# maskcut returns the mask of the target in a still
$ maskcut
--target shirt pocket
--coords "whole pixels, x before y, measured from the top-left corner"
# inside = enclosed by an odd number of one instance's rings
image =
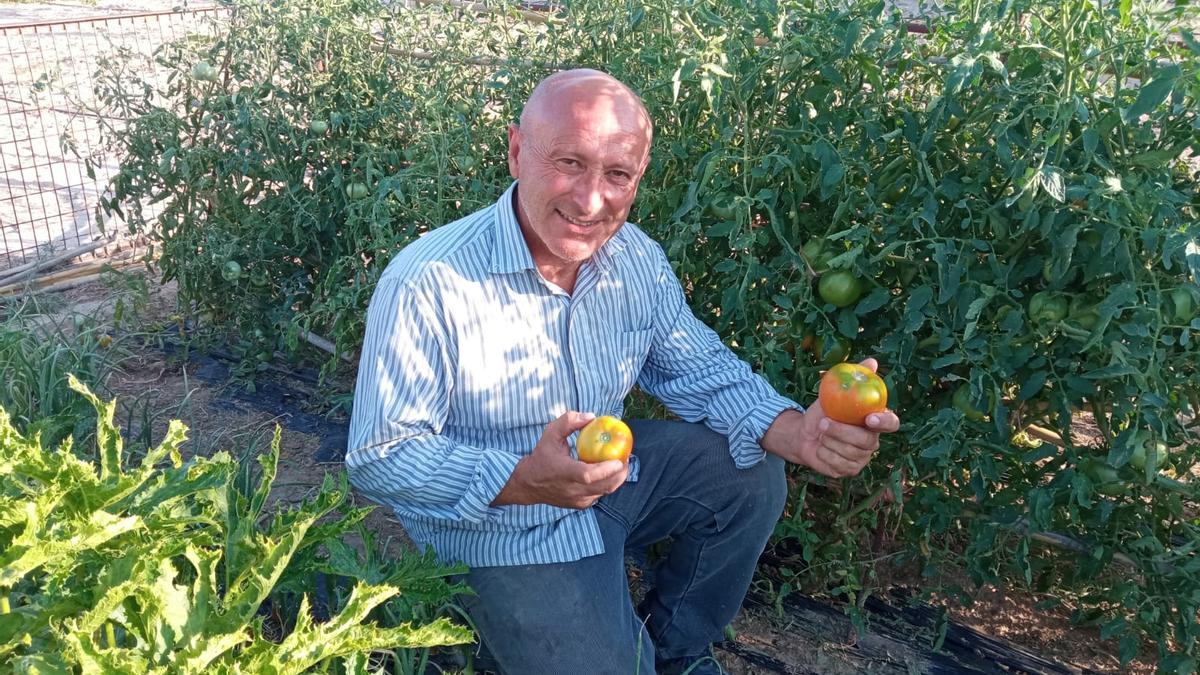
[[[594,395],[598,398],[582,409],[603,412],[616,410],[633,387],[648,357],[654,332],[652,328],[608,334],[600,340],[593,359],[589,359],[594,367],[589,368],[588,379],[594,380],[583,387],[584,396]]]

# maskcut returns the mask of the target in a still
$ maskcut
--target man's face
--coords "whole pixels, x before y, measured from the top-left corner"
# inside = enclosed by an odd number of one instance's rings
[[[524,234],[537,265],[566,266],[581,264],[615,234],[626,220],[646,165],[650,135],[648,121],[639,109],[631,109],[629,102],[612,93],[580,93],[577,89],[545,105],[543,111],[522,125],[509,128],[509,159],[511,175],[519,179],[517,213]]]

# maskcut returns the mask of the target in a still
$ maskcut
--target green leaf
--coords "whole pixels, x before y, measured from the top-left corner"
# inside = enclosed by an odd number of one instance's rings
[[[441,618],[417,628],[407,625],[391,628],[380,628],[370,625],[361,625],[371,611],[400,592],[398,588],[389,586],[371,586],[359,583],[353,590],[342,611],[318,627],[313,624],[307,596],[302,598],[294,629],[278,646],[260,642],[255,647],[254,656],[243,672],[269,672],[281,675],[300,675],[329,659],[354,653],[393,649],[408,649],[441,645],[466,644],[472,641],[472,632]]]
[[[1124,617],[1118,617],[1102,626],[1100,632],[1100,639],[1107,640],[1115,636],[1123,634],[1127,629],[1126,622]]]
[[[80,381],[72,374],[68,374],[69,387],[83,396],[95,406],[98,416],[96,435],[97,443],[100,447],[100,480],[109,480],[118,475],[121,470],[123,440],[114,422],[116,401],[114,400],[106,404],[101,402],[91,391],[87,386]]]
[[[1047,192],[1053,198],[1059,202],[1064,202],[1066,198],[1066,189],[1065,182],[1062,171],[1059,168],[1051,166],[1044,166],[1039,173],[1039,179],[1041,188]]]
[[[1139,370],[1127,364],[1116,364],[1110,366],[1094,369],[1083,374],[1082,377],[1091,380],[1114,379],[1126,376],[1138,374]]]
[[[1136,99],[1132,105],[1122,111],[1122,119],[1127,125],[1136,122],[1144,114],[1150,113],[1165,101],[1182,75],[1179,65],[1173,65],[1160,71],[1154,79],[1140,87]]]
[[[1090,158],[1094,156],[1100,140],[1099,133],[1092,127],[1086,127],[1082,133],[1082,138],[1085,155]]]
[[[1200,55],[1200,41],[1197,40],[1192,30],[1185,27],[1179,29],[1179,34],[1186,45],[1194,54]]]
[[[936,370],[944,369],[949,366],[964,362],[965,358],[962,353],[951,353],[933,360],[931,364],[931,367]]]
[[[62,523],[51,529],[50,524],[53,514],[42,509],[50,506],[47,502],[42,501],[28,504],[29,518],[26,529],[0,557],[0,589],[10,588],[31,572],[45,565],[79,558],[80,552],[93,549],[119,536],[133,531],[143,526],[142,520],[135,516],[122,517],[103,511],[93,512],[83,519],[68,523]]]
[[[892,297],[891,293],[887,288],[877,287],[855,305],[854,310],[856,315],[863,316],[879,309],[883,307],[889,303]]]

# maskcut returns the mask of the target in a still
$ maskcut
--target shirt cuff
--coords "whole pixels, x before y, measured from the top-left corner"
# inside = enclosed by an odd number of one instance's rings
[[[501,508],[489,506],[507,483],[521,458],[511,453],[497,450],[484,450],[479,456],[479,460],[475,467],[472,479],[458,504],[456,509],[464,520],[471,522],[480,522],[499,517],[503,512]]]
[[[740,469],[750,468],[763,460],[766,453],[760,442],[773,422],[784,410],[793,409],[803,413],[804,408],[788,398],[774,394],[750,410],[731,431],[729,438],[729,449],[735,464]]]

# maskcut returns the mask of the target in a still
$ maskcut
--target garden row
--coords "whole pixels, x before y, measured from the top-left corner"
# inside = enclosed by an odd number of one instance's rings
[[[279,349],[295,354],[306,336],[327,335],[341,352],[358,348],[370,293],[388,258],[414,237],[494,200],[508,182],[504,131],[535,82],[559,65],[604,68],[642,93],[657,127],[652,159],[632,217],[664,244],[699,316],[781,390],[803,402],[812,398],[820,371],[837,360],[877,357],[905,426],[861,477],[835,486],[796,472],[795,492],[778,530],[778,548],[796,553],[799,586],[829,589],[861,606],[874,590],[880,532],[895,543],[905,565],[961,567],[974,583],[1019,584],[1056,597],[1132,657],[1148,638],[1167,670],[1193,665],[1200,626],[1195,420],[1200,401],[1197,175],[1187,156],[1200,151],[1200,48],[1191,32],[1196,9],[1080,0],[949,1],[944,14],[919,35],[881,2],[584,0],[543,22],[500,11],[476,14],[437,4],[413,10],[353,0],[342,2],[237,3],[221,40],[182,42],[158,54],[158,64],[174,74],[167,92],[146,92],[121,80],[121,60],[111,61],[102,100],[128,122],[108,138],[123,158],[107,211],[156,241],[152,255],[166,278],[177,280],[186,311],[210,316],[236,336],[249,370]],[[1049,430],[1055,444],[1030,440],[1028,425]],[[1085,417],[1096,429],[1085,441],[1071,433]]]

